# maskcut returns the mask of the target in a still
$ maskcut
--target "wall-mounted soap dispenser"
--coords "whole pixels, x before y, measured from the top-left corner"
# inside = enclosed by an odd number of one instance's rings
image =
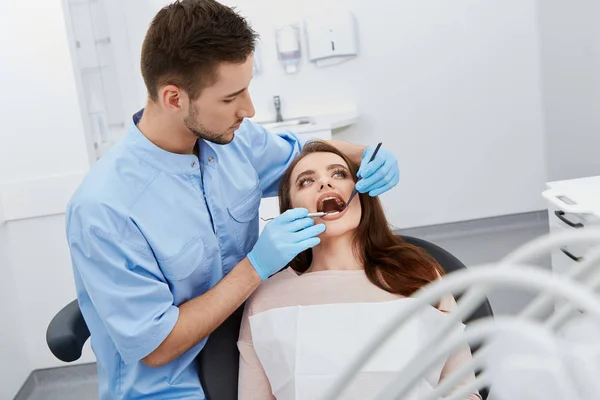
[[[277,30],[276,35],[278,58],[283,65],[287,73],[290,74],[297,72],[297,66],[301,58],[300,37],[299,27],[291,25],[287,25]]]
[[[356,22],[354,16],[349,12],[339,12],[335,13],[325,13],[307,18],[304,22],[305,31],[307,43],[309,60],[316,63],[317,66],[325,66],[337,64],[357,56],[358,52],[358,41],[356,29]]]

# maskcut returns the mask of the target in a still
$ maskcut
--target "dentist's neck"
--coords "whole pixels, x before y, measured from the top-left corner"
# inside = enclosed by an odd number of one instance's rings
[[[179,154],[192,154],[197,139],[187,128],[173,117],[161,112],[158,107],[149,101],[138,124],[138,128],[147,139],[157,146],[168,152]]]
[[[360,270],[364,269],[363,265],[355,256],[355,252],[353,252],[353,239],[351,231],[346,234],[341,236],[329,238],[322,238],[321,243],[312,249],[313,258],[311,264],[306,273],[329,270]]]

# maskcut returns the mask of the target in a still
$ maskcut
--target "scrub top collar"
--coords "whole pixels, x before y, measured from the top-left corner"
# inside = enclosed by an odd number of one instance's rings
[[[200,173],[199,164],[199,159],[193,154],[180,154],[169,152],[159,147],[153,143],[138,129],[137,125],[141,118],[144,110],[143,109],[132,116],[129,126],[125,141],[132,145],[133,150],[138,156],[158,170],[169,173],[187,175]],[[202,145],[202,141],[198,141],[198,146],[202,149],[207,147]]]

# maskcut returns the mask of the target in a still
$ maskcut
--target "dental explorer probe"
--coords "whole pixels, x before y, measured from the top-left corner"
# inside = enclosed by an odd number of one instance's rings
[[[315,212],[313,213],[309,213],[308,212],[307,217],[321,217],[330,214],[335,214],[333,213],[319,212]],[[261,220],[266,222],[267,221],[273,220],[275,217],[267,218],[266,219],[261,217]],[[337,213],[336,211],[335,213]]]

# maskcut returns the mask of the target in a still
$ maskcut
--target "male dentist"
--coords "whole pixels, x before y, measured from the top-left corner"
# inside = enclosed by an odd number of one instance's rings
[[[91,332],[92,347],[97,359],[100,399],[204,399],[195,361],[209,334],[234,312],[262,282],[302,251],[319,243],[318,235],[324,231],[323,224],[316,225],[305,209],[293,209],[277,217],[258,236],[258,207],[262,196],[275,195],[281,175],[304,145],[294,134],[273,135],[248,120],[255,112],[248,90],[251,79],[256,35],[245,20],[229,8],[213,0],[181,0],[162,9],[151,22],[142,47],[141,68],[148,93],[147,107],[132,117],[127,135],[96,163],[74,195],[67,208],[67,232],[80,308]],[[372,163],[362,162],[358,190],[375,196],[398,184],[397,159],[383,148]],[[357,162],[370,158],[373,149],[336,141],[332,143]]]

